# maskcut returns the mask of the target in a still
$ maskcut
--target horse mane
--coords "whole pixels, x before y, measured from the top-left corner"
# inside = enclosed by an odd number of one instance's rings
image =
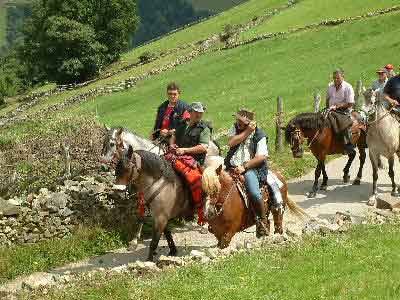
[[[323,113],[317,112],[319,113],[302,113],[291,119],[286,127],[285,132],[285,138],[287,143],[290,143],[292,130],[293,131],[295,128],[299,128],[307,130],[318,130],[325,127],[329,127],[330,125],[327,119],[326,120],[322,114]]]
[[[143,150],[136,150],[135,152],[141,157],[142,163],[142,170],[146,173],[151,175],[158,179],[164,177],[167,181],[172,182],[176,181],[176,175],[175,171],[170,163],[162,157],[156,154],[149,151]]]
[[[220,183],[219,178],[214,167],[209,167],[204,170],[202,177],[202,187],[205,193],[209,195],[214,195],[218,194],[221,188],[221,184]]]

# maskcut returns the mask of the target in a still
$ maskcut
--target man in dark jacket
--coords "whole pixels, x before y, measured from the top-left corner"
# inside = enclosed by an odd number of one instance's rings
[[[181,121],[190,117],[188,111],[189,107],[184,101],[180,100],[180,90],[179,86],[175,83],[170,83],[167,87],[168,100],[163,102],[158,108],[154,127],[153,131],[151,135],[151,139],[154,140],[160,137],[168,139],[175,131],[176,127]]]
[[[392,108],[392,110],[396,115],[400,117],[400,74],[399,74],[389,79],[384,88],[383,95],[384,93],[384,99],[389,103]]]
[[[266,160],[268,156],[267,140],[267,136],[261,129],[256,126],[255,117],[254,113],[245,109],[241,109],[236,115],[236,122],[230,131],[228,144],[230,148],[227,155],[225,162],[227,169],[233,170],[236,174],[245,176],[245,184],[255,208],[257,217],[256,223],[257,229],[257,237],[266,236],[269,230],[269,222],[266,217],[266,210],[261,192],[260,187],[267,184],[271,189],[272,193],[272,211],[274,219],[275,228],[275,232],[282,232],[283,202],[278,184],[271,174],[269,176]]]

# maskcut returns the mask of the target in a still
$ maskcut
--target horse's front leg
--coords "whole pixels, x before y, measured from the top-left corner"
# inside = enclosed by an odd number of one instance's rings
[[[327,190],[328,182],[328,174],[327,176],[325,161],[323,161],[322,164],[322,169],[323,181],[320,187],[320,190],[325,191]]]
[[[152,240],[151,240],[149,252],[147,261],[153,261],[154,259],[154,255],[156,255],[156,250],[158,247],[159,241],[161,237],[161,235],[164,231],[166,227],[168,220],[166,217],[162,216],[154,216],[153,221],[152,236]]]
[[[371,206],[375,206],[376,202],[377,194],[377,189],[378,171],[379,157],[377,157],[370,149],[369,153],[370,155],[370,159],[373,170],[373,187],[372,194],[367,204]]]
[[[174,241],[173,238],[171,231],[170,231],[167,226],[164,231],[164,235],[166,239],[170,250],[168,255],[171,256],[176,256],[177,254],[177,249]]]
[[[400,187],[398,191],[398,189],[395,181],[394,164],[394,156],[392,156],[389,160],[388,158],[389,168],[389,175],[391,179],[392,185],[392,190],[391,195],[394,197],[399,197],[400,195]]]
[[[308,198],[314,198],[316,195],[318,189],[318,185],[319,177],[320,177],[323,165],[324,164],[323,161],[319,160],[317,166],[315,170],[315,178],[312,190],[308,195]]]
[[[353,185],[361,185],[362,173],[366,158],[366,151],[364,147],[359,147],[359,157],[360,163],[359,168],[356,179],[354,180]]]
[[[343,181],[344,183],[348,183],[350,181],[350,177],[349,173],[351,165],[354,160],[356,155],[356,151],[352,151],[352,152],[348,154],[348,160],[343,170]]]
[[[140,239],[144,223],[144,220],[140,220],[138,224],[138,228],[135,235],[134,239],[129,243],[129,245],[128,249],[131,251],[137,250],[138,242]]]

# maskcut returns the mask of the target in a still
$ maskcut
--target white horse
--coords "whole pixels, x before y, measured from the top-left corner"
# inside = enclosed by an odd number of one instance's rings
[[[164,149],[159,145],[148,139],[142,137],[124,128],[110,128],[106,127],[107,133],[103,141],[103,145],[101,161],[103,163],[108,164],[113,161],[117,152],[117,144],[120,140],[122,143],[123,149],[128,149],[130,145],[135,150],[143,150],[151,152],[156,154],[160,156],[164,154]],[[223,163],[223,159],[220,155],[221,151],[218,145],[215,141],[210,141],[206,158],[205,163],[205,167],[215,166],[217,167]]]
[[[392,184],[392,196],[397,197],[400,195],[400,187],[397,187],[395,182],[394,161],[396,153],[400,159],[400,124],[395,117],[391,115],[390,110],[386,108],[386,103],[381,99],[374,101],[376,97],[376,93],[371,90],[367,90],[364,95],[367,99],[369,95],[374,103],[372,111],[371,109],[369,115],[367,138],[367,142],[369,149],[369,154],[373,169],[373,191],[368,203],[370,205],[376,205],[379,158],[382,155],[388,159],[389,167],[389,174]]]

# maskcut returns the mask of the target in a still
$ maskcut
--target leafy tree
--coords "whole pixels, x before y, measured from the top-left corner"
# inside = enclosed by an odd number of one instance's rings
[[[102,67],[118,59],[121,53],[127,48],[131,33],[135,31],[138,21],[136,14],[136,0],[71,0],[67,1],[57,0],[35,0],[32,9],[32,16],[26,24],[24,32],[24,44],[20,52],[20,58],[26,62],[30,69],[30,73],[35,75],[39,81],[45,79],[59,83],[71,83],[89,79],[98,74]]]

